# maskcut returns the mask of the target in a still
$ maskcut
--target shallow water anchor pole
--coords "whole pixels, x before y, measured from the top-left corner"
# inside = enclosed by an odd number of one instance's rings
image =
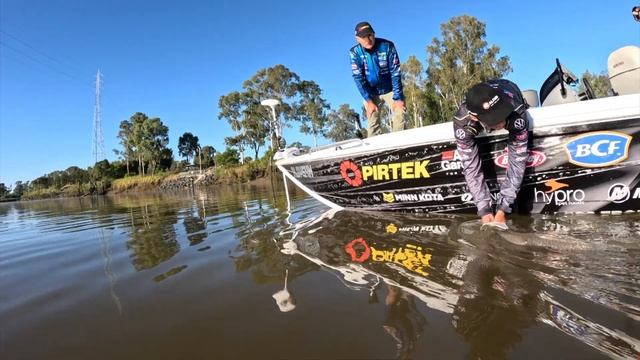
[[[289,196],[288,191],[287,179],[286,175],[283,174],[283,179],[285,190],[286,197],[287,201],[287,210],[290,215],[291,212],[290,200]]]

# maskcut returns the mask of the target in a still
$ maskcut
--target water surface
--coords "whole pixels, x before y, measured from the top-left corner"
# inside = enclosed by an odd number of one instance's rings
[[[0,204],[0,359],[103,359],[126,358],[148,359],[385,358],[509,358],[528,359],[551,358],[584,359],[617,358],[638,359],[640,352],[640,216],[513,217],[510,232],[483,231],[475,217],[411,215],[383,213],[334,212],[290,188],[289,203],[280,184],[259,186],[218,187],[196,192],[63,199]]]

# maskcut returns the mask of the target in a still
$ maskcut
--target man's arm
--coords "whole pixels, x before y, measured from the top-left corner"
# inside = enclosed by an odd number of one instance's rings
[[[480,124],[471,120],[467,116],[466,106],[462,105],[455,116],[453,123],[457,149],[461,157],[461,161],[463,165],[463,172],[469,190],[472,195],[478,211],[480,218],[492,213],[490,192],[484,179],[479,152],[475,137],[480,130],[481,126]]]
[[[400,101],[404,101],[403,89],[402,84],[402,76],[400,62],[396,49],[393,43],[390,43],[388,53],[388,61],[390,69],[393,91],[393,100]]]
[[[363,63],[359,55],[356,54],[355,47],[350,50],[350,58],[353,78],[360,93],[365,101],[371,100],[372,89],[366,80],[366,76]]]
[[[500,184],[500,195],[497,206],[497,210],[501,210],[505,213],[510,213],[512,210],[512,205],[515,201],[516,197],[521,185],[525,171],[528,154],[528,122],[524,112],[521,114],[513,113],[513,116],[508,119],[506,126],[509,132],[508,147],[508,165],[506,177]]]

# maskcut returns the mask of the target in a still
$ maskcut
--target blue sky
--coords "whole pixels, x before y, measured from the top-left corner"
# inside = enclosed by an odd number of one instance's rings
[[[452,17],[465,14],[475,16],[487,25],[487,42],[500,46],[502,54],[510,57],[514,71],[506,76],[522,88],[537,90],[553,68],[556,56],[577,75],[588,69],[593,72],[605,71],[608,53],[622,46],[640,43],[640,24],[632,20],[630,12],[637,1],[406,1],[260,1],[238,0],[233,1],[47,0],[0,0],[0,182],[10,185],[74,165],[86,168],[92,161],[92,129],[95,73],[99,69],[103,72],[102,113],[105,153],[110,161],[115,160],[112,149],[120,147],[116,137],[119,122],[139,111],[160,118],[169,127],[170,146],[177,156],[177,139],[187,130],[199,137],[201,145],[212,145],[219,150],[224,150],[224,137],[233,134],[226,122],[217,119],[217,101],[220,96],[241,89],[241,84],[259,69],[282,63],[303,78],[317,82],[334,109],[344,102],[359,110],[361,101],[350,74],[348,50],[354,43],[353,28],[358,21],[370,20],[378,36],[395,41],[401,60],[415,54],[424,63],[427,55],[425,49],[433,37],[440,37],[440,25]],[[299,135],[296,128],[287,128],[284,133],[289,143],[298,140],[310,145],[313,140]]]

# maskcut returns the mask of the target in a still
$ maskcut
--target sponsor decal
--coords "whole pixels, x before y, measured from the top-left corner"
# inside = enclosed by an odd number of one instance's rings
[[[628,152],[632,137],[623,133],[612,131],[600,131],[580,135],[572,138],[565,144],[565,150],[567,151],[569,162],[584,167],[601,167],[613,165],[623,161],[628,158]]]
[[[353,240],[345,246],[345,252],[350,255],[352,261],[362,263],[370,259],[375,262],[395,263],[411,271],[424,276],[428,275],[427,271],[432,256],[425,251],[419,246],[409,244],[399,247],[378,250],[373,246],[369,246],[365,240],[361,237]]]
[[[394,225],[396,224],[390,223],[386,228],[386,232],[388,233],[395,234],[398,230],[397,226]]]
[[[526,125],[526,121],[525,120],[521,118],[517,118],[514,122],[514,128],[517,130],[521,130],[525,129]]]
[[[545,154],[541,152],[533,150],[530,150],[527,159],[526,163],[526,167],[536,167],[544,163],[547,158]],[[505,149],[499,156],[495,158],[494,163],[498,166],[502,168],[508,168],[508,151]]]
[[[383,193],[383,201],[388,202],[390,203],[395,202],[395,198],[393,193]]]
[[[340,173],[344,180],[352,186],[355,187],[361,186],[363,181],[362,179],[362,175],[360,170],[355,163],[349,160],[343,160],[340,166]]]
[[[419,233],[425,233],[425,232],[437,234],[444,234],[448,233],[448,227],[444,225],[414,225],[410,226],[405,226],[400,228],[396,228],[396,231],[402,232]]]
[[[535,202],[543,202],[547,204],[552,204],[557,206],[579,204],[584,204],[585,192],[580,189],[575,190],[569,189],[569,185],[553,179],[543,183],[550,189],[546,191],[535,189]]]
[[[353,187],[361,186],[366,181],[382,181],[404,179],[412,179],[429,178],[430,176],[428,169],[429,160],[368,165],[358,167],[353,161],[345,160],[340,163],[340,173],[343,179]]]
[[[307,165],[302,165],[304,166],[294,166],[290,168],[290,170],[294,177],[299,178],[312,178],[313,176],[313,172],[311,166]]]
[[[608,200],[614,203],[621,203],[625,202],[630,199],[640,199],[640,188],[636,188],[632,195],[631,189],[627,185],[620,183],[616,183],[611,186],[608,191]]]
[[[470,193],[465,193],[461,195],[461,201],[465,203],[469,203],[473,202],[473,195]],[[493,203],[497,203],[498,202],[500,197],[500,193],[490,193],[490,198]]]
[[[383,201],[391,203],[396,202],[413,202],[436,201],[444,201],[444,197],[439,193],[424,192],[420,193],[383,193]]]
[[[461,161],[461,156],[457,150],[449,150],[451,151],[446,151],[442,153],[441,158],[442,159],[441,164],[441,168],[448,170],[458,170],[464,168]]]

